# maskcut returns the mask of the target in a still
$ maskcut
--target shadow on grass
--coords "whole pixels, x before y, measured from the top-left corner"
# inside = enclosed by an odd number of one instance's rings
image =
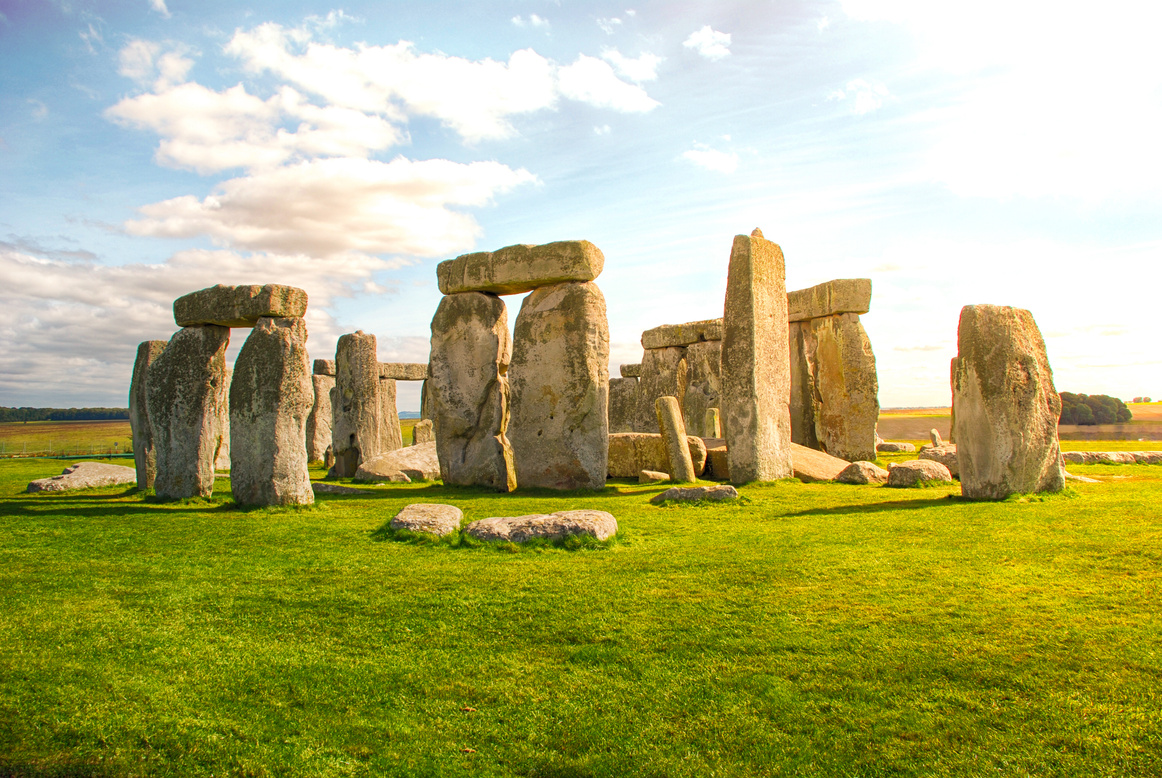
[[[957,495],[950,495],[925,499],[905,500],[893,500],[880,503],[814,508],[790,512],[783,515],[790,517],[847,514],[878,513],[887,511],[920,510],[943,505],[947,506],[970,503]]]

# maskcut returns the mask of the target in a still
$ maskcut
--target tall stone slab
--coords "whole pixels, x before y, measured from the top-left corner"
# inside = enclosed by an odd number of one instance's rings
[[[664,396],[672,396],[678,399],[680,405],[684,402],[688,369],[687,364],[685,347],[669,347],[646,350],[641,365],[641,375],[638,388],[638,398],[635,430],[641,432],[654,432],[657,424],[655,403],[658,398]]]
[[[397,389],[396,380],[383,377],[382,368],[378,385],[380,409],[380,453],[384,453],[397,450],[403,447],[402,438],[402,432],[399,422],[397,402]]]
[[[682,410],[688,434],[703,437],[717,437],[704,425],[709,409],[719,407],[721,392],[721,362],[722,340],[691,343],[686,349],[687,376],[686,389],[682,404]]]
[[[637,411],[638,389],[638,379],[634,377],[609,378],[609,433],[634,432]]]
[[[128,405],[136,471],[136,480],[139,491],[153,488],[156,474],[156,455],[153,436],[148,417],[146,395],[146,377],[150,366],[165,350],[167,341],[143,341],[138,348],[131,380]]]
[[[218,417],[214,461],[214,470],[219,471],[229,471],[231,467],[230,440],[230,415],[229,396],[232,383],[232,368],[226,368],[225,378],[219,388],[219,396],[217,401]]]
[[[312,408],[307,418],[306,427],[306,440],[308,461],[326,461],[327,451],[332,445],[332,433],[331,429],[332,419],[331,392],[335,385],[335,376],[316,373],[312,375],[313,401]]]
[[[660,397],[655,402],[656,416],[660,433],[664,442],[669,473],[672,481],[679,483],[690,483],[696,481],[696,472],[687,442],[687,434],[681,411],[676,398],[672,397]]]
[[[225,352],[229,342],[229,328],[213,325],[183,327],[171,339],[162,354],[154,360],[146,374],[146,399],[149,422],[155,445],[157,469],[154,487],[159,498],[174,499],[211,496],[214,483],[214,459],[220,434],[220,410],[226,378]]]
[[[856,314],[847,313],[810,320],[810,332],[806,340],[807,359],[812,366],[815,435],[821,449],[832,456],[849,461],[871,461],[875,459],[876,431],[879,412],[877,371],[875,357],[867,334]],[[792,381],[792,405],[794,405],[794,381]]]
[[[507,376],[512,350],[504,303],[496,295],[479,292],[464,292],[443,297],[431,322],[431,348],[425,401],[431,413],[442,479],[445,484],[487,486],[503,492],[516,489],[517,481],[512,449],[506,434],[509,418],[509,385]]]
[[[816,433],[815,410],[820,401],[815,395],[814,365],[811,361],[814,356],[811,321],[789,322],[790,413],[792,442],[808,448],[822,449]]]
[[[306,348],[307,329],[302,318],[261,318],[257,321],[236,359],[230,390],[231,488],[235,502],[245,505],[308,505],[314,502],[307,463],[306,422],[314,401],[311,367]]]
[[[521,486],[560,489],[601,489],[605,485],[608,459],[609,339],[605,300],[598,286],[591,282],[568,282],[537,288],[524,301],[515,323],[512,360],[509,375],[511,391],[511,420],[508,431],[515,461],[517,481]]]
[[[729,265],[724,311],[721,405],[731,481],[737,483],[774,480],[791,476],[790,391],[787,302],[784,258],[780,247],[764,238],[757,228],[750,236],[738,235],[734,240]]]
[[[381,413],[378,364],[376,352],[377,345],[375,336],[358,331],[340,336],[336,349],[336,369],[335,392],[332,407],[332,452],[335,459],[334,471],[337,476],[347,478],[354,476],[360,464],[381,453],[382,448]]]
[[[1062,405],[1054,384],[1042,337],[1030,311],[1005,306],[971,305],[961,309],[954,383],[955,435],[962,495],[974,499],[1001,499],[1016,493],[1058,492],[1064,488],[1064,468],[1056,429]]]

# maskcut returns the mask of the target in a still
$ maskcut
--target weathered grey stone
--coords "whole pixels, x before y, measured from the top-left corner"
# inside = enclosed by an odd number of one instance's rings
[[[673,396],[677,398],[680,406],[684,402],[688,369],[685,356],[686,350],[680,347],[646,350],[642,365],[642,373],[638,387],[637,419],[635,426],[637,432],[653,432],[657,427],[655,404],[657,398],[664,396]]]
[[[1063,462],[1078,464],[1155,464],[1162,460],[1162,452],[1063,452]]]
[[[774,480],[792,475],[790,448],[790,387],[784,257],[779,246],[764,239],[757,228],[750,236],[735,236],[729,266],[725,306],[722,360],[722,396],[721,407],[729,461],[730,478],[733,483]]]
[[[603,488],[606,480],[608,449],[609,339],[604,296],[596,284],[569,282],[538,288],[524,300],[514,326],[512,361],[508,374],[511,390],[511,420],[508,431],[515,462],[517,481],[521,486],[570,490]]]
[[[394,451],[403,447],[402,431],[399,422],[396,398],[397,394],[396,380],[380,378],[378,385],[380,429],[380,452]]]
[[[136,473],[136,481],[140,490],[153,488],[156,471],[156,456],[152,431],[149,424],[146,396],[146,377],[149,367],[164,350],[167,341],[143,341],[138,348],[131,381],[128,406]]]
[[[870,309],[871,291],[871,279],[837,279],[805,289],[788,292],[788,319],[792,322],[803,321],[846,313],[859,314],[867,313]]]
[[[331,483],[319,482],[311,482],[312,491],[316,494],[333,494],[363,496],[371,494],[368,490],[354,488]]]
[[[944,445],[944,442],[940,433],[936,428],[932,428],[929,432],[930,440],[930,445],[934,447],[940,447]]]
[[[479,292],[467,292],[442,297],[431,324],[430,376],[426,384],[442,477],[445,484],[489,486],[500,491],[510,491],[516,487],[516,475],[511,446],[506,436],[509,417],[509,383],[506,375],[511,357],[511,346],[504,303],[496,296]]]
[[[889,477],[889,472],[868,461],[857,461],[850,464],[836,476],[834,480],[840,483],[861,485],[866,484],[886,483]]]
[[[642,470],[639,474],[638,484],[650,484],[670,481],[670,475],[664,472],[648,470]]]
[[[302,318],[307,310],[308,298],[306,291],[295,287],[273,284],[262,285],[238,286],[218,285],[185,295],[175,300],[173,306],[175,320],[179,326],[212,325],[227,327],[253,327],[260,318]]]
[[[336,374],[335,393],[332,403],[332,453],[335,459],[333,471],[336,476],[346,478],[353,477],[360,464],[381,453],[383,435],[381,419],[382,412],[375,336],[358,331],[340,336],[336,349]]]
[[[444,536],[458,531],[463,517],[462,511],[453,505],[416,503],[407,505],[397,513],[390,523],[392,529],[402,530]]]
[[[676,397],[662,397],[657,399],[655,404],[657,421],[664,444],[668,465],[666,471],[670,473],[673,481],[680,483],[690,483],[696,480],[695,470],[686,439],[686,430]]]
[[[822,450],[845,460],[866,460],[875,458],[876,427],[879,413],[877,372],[875,358],[867,334],[856,314],[842,314],[810,320],[810,333],[805,339],[807,361],[811,365],[813,408],[815,435]]]
[[[808,320],[800,322],[790,322],[788,328],[790,383],[790,399],[789,408],[792,442],[813,449],[821,449],[816,430],[815,408],[818,403],[815,393],[814,365],[813,361],[814,355],[811,322]]]
[[[935,461],[918,459],[899,463],[891,463],[889,470],[889,477],[886,485],[890,487],[913,487],[925,482],[952,483],[952,476],[945,465]]]
[[[916,449],[914,444],[903,442],[882,441],[877,444],[877,451],[887,453],[914,453]]]
[[[687,372],[686,391],[681,405],[688,433],[702,437],[720,437],[720,433],[706,426],[707,415],[712,408],[717,409],[720,403],[721,391],[721,360],[722,344],[721,339],[690,344],[686,351]]]
[[[740,496],[734,486],[726,485],[717,486],[672,487],[656,495],[649,501],[653,504],[660,504],[667,501],[684,502],[713,501],[715,502],[736,499]]]
[[[218,416],[214,461],[213,468],[217,471],[231,471],[230,440],[230,408],[229,399],[232,382],[233,368],[227,367],[225,371],[225,377],[220,386],[220,394],[217,402]]]
[[[722,439],[722,431],[719,408],[715,407],[706,408],[703,419],[703,433],[701,437],[705,438]]]
[[[44,492],[67,491],[105,486],[137,483],[137,469],[128,467],[98,462],[80,462],[65,468],[61,475],[31,481],[26,488],[27,493]]]
[[[182,328],[172,337],[164,351],[152,362],[146,376],[146,398],[149,422],[155,444],[157,471],[154,486],[157,496],[169,499],[211,496],[214,478],[214,459],[220,436],[220,409],[226,377],[225,353],[229,340],[229,328],[207,325]]]
[[[664,325],[642,332],[641,343],[646,350],[688,345],[701,342],[722,340],[722,318],[670,325]]]
[[[1057,435],[1057,425],[1061,410],[1060,396],[1056,391],[1041,334],[1030,311],[1005,306],[975,305],[962,308],[958,333],[958,351],[953,398],[960,481],[963,496],[974,499],[1001,499],[1013,493],[1058,492],[1064,488],[1064,468]]]
[[[804,482],[835,480],[839,474],[850,464],[845,460],[830,455],[825,452],[805,447],[792,443],[790,449],[794,477]]]
[[[634,432],[635,424],[637,410],[638,378],[610,378],[609,383],[609,432]]]
[[[958,477],[959,471],[958,448],[956,444],[946,443],[938,446],[924,446],[918,454],[919,459],[939,462],[945,466],[953,477]]]
[[[622,364],[619,369],[622,377],[631,378],[640,378],[642,373],[642,366],[639,362],[638,364]]]
[[[660,433],[611,433],[608,438],[609,454],[608,473],[610,477],[621,478],[636,478],[641,470],[668,471],[669,464],[664,441]],[[704,470],[707,458],[706,445],[701,438],[687,435],[687,442],[695,473],[700,475]]]
[[[309,461],[326,461],[327,453],[332,444],[332,421],[331,392],[335,385],[334,375],[312,374],[313,400],[312,408],[307,418],[306,429],[307,457]]]
[[[605,540],[617,533],[617,523],[615,518],[607,512],[594,510],[571,510],[558,512],[550,515],[534,514],[515,517],[492,517],[473,522],[465,529],[466,533],[480,540],[522,543],[534,538],[559,539],[573,535],[589,535],[599,540]]]
[[[309,473],[306,445],[306,421],[315,400],[306,345],[307,329],[302,318],[260,318],[243,345],[236,360],[230,391],[231,485],[234,501],[244,505],[308,505],[314,502]]]
[[[703,442],[706,447],[706,465],[702,474],[703,478],[712,480],[729,481],[729,463],[725,439],[720,438],[714,439],[704,438]]]
[[[321,375],[333,377],[336,375],[336,364],[335,360],[321,359],[315,359],[313,363],[313,369],[312,371],[314,375]]]
[[[413,427],[413,446],[435,442],[432,422],[430,419],[420,419]]]
[[[379,365],[379,374],[381,379],[413,381],[425,381],[428,376],[428,363],[380,363]]]
[[[390,481],[398,474],[406,475],[409,481],[434,481],[440,477],[440,468],[435,442],[429,442],[382,453],[360,465],[354,477],[355,481]]]
[[[540,287],[566,282],[588,282],[596,279],[603,269],[604,255],[593,243],[581,240],[556,242],[539,245],[514,245],[492,252],[471,253],[438,264],[437,273],[439,289],[445,295],[467,292],[483,292],[502,295],[524,293]]]
[[[420,397],[421,403],[420,418],[423,420],[431,420],[433,415],[431,399],[428,389],[429,381],[426,380],[421,383],[421,393]]]

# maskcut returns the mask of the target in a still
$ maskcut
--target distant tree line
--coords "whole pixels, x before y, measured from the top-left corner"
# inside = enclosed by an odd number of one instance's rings
[[[0,407],[0,422],[59,421],[123,420],[127,420],[129,417],[128,408],[74,408],[64,409],[19,407]]]
[[[1132,413],[1123,401],[1106,395],[1089,395],[1060,392],[1062,403],[1061,424],[1090,425],[1124,423],[1132,420]]]

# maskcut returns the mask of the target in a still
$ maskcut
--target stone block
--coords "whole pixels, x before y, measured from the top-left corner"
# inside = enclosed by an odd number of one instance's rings
[[[788,320],[792,322],[802,321],[845,313],[862,314],[870,311],[871,289],[871,279],[836,279],[805,289],[792,291],[787,294],[788,306]]]
[[[336,364],[335,360],[321,359],[315,359],[313,363],[313,374],[334,377],[336,374]]]
[[[332,444],[332,433],[331,428],[333,412],[331,405],[331,392],[335,385],[335,379],[333,375],[315,373],[311,377],[314,396],[312,408],[307,418],[306,437],[308,461],[326,461],[327,453]]]
[[[688,433],[702,437],[719,437],[721,432],[707,427],[707,414],[713,409],[717,412],[721,397],[721,340],[715,340],[690,344],[686,350],[687,376],[685,394],[682,403],[682,410]]]
[[[714,319],[669,325],[662,325],[643,332],[641,340],[644,349],[664,348],[678,346],[687,346],[695,343],[721,340],[723,320],[718,318]]]
[[[465,528],[466,533],[479,540],[523,543],[535,538],[555,540],[575,535],[588,535],[600,540],[605,540],[617,533],[617,520],[607,512],[595,510],[571,510],[558,512],[550,515],[534,514],[515,517],[492,517],[473,522]]]
[[[609,383],[609,432],[631,432],[635,430],[637,407],[638,379],[634,378],[610,378]]]
[[[639,432],[654,432],[657,428],[655,401],[661,396],[673,396],[677,398],[680,406],[684,403],[688,373],[685,347],[672,347],[660,349],[652,349],[645,352],[642,364],[642,373],[638,386],[638,397],[635,429]]]
[[[353,477],[359,466],[382,452],[381,403],[375,336],[358,331],[340,336],[336,349],[336,371],[335,392],[332,403],[332,453],[335,459],[333,471],[336,476],[343,478]]]
[[[430,419],[420,419],[413,427],[413,446],[435,442],[432,422]]]
[[[794,477],[804,482],[824,481],[835,480],[849,463],[845,460],[834,457],[824,452],[793,444],[790,444],[793,473]]]
[[[621,377],[630,378],[640,378],[642,373],[642,365],[639,363],[635,364],[622,364],[619,369]]]
[[[514,245],[492,252],[471,253],[438,264],[437,273],[439,289],[445,295],[468,292],[483,292],[500,295],[524,293],[540,287],[566,282],[587,282],[595,280],[603,269],[604,255],[595,245],[586,240],[554,242],[540,245]]]
[[[414,503],[406,506],[397,513],[390,523],[391,529],[404,530],[442,536],[458,531],[464,514],[458,507],[444,504],[434,504]]]
[[[412,381],[425,381],[428,376],[428,363],[379,363],[379,374],[381,379]]]
[[[132,375],[129,396],[129,417],[135,462],[136,480],[139,489],[143,490],[153,488],[156,474],[156,456],[154,440],[148,417],[146,395],[146,377],[149,367],[165,349],[167,341],[143,341],[138,348]]]
[[[669,463],[664,442],[660,433],[614,433],[609,435],[608,445],[609,449],[609,476],[619,478],[637,478],[641,470],[651,470],[668,473]],[[694,436],[687,436],[686,438],[695,473],[700,476],[706,467],[707,449],[702,439]]]
[[[656,400],[655,405],[658,424],[662,438],[668,464],[666,470],[674,481],[680,483],[690,483],[696,480],[696,475],[688,444],[684,422],[676,398],[672,397],[661,397]]]
[[[242,286],[217,285],[185,295],[175,300],[173,306],[175,320],[179,326],[212,325],[245,328],[254,326],[260,318],[302,318],[307,310],[308,297],[304,290],[291,286],[268,284],[261,286],[256,285]]]

